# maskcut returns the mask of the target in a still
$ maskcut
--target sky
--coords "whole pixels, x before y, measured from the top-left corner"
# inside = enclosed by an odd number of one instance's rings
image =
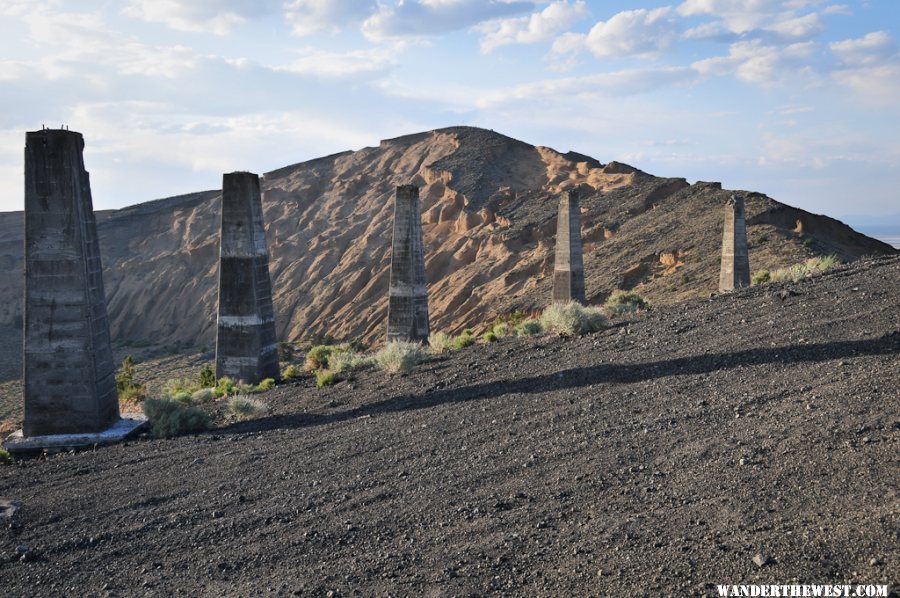
[[[721,182],[725,188],[754,190],[815,213],[900,220],[900,3],[895,0],[699,0],[630,2],[577,0],[0,0],[0,211],[22,210],[24,132],[63,124],[84,134],[95,209],[114,208],[158,198],[220,187],[222,173],[238,170],[261,172],[340,151],[377,145],[380,139],[455,125],[486,127],[533,144],[625,162],[655,175]]]

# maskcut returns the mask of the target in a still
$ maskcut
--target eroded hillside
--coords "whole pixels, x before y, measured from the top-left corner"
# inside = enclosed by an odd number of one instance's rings
[[[379,340],[386,311],[393,188],[409,181],[421,186],[426,262],[433,328],[452,330],[474,325],[507,310],[545,305],[552,275],[557,193],[567,187],[580,187],[588,299],[601,302],[614,288],[633,288],[659,305],[714,291],[718,268],[722,207],[731,193],[713,184],[655,177],[618,162],[603,164],[586,156],[533,146],[484,129],[457,127],[385,140],[379,145],[286,167],[264,175],[263,197],[279,336],[294,339],[317,331],[341,339]],[[214,336],[220,193],[211,190],[97,214],[113,338],[122,341],[210,343]],[[831,219],[791,208],[757,193],[737,192],[746,196],[752,270],[790,265],[810,255],[835,253],[844,259],[896,251]],[[0,214],[0,325],[14,332],[22,314],[22,214]],[[19,352],[10,351],[5,363]]]

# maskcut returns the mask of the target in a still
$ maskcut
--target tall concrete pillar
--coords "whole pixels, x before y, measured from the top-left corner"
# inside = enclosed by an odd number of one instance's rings
[[[738,288],[750,286],[750,272],[744,204],[743,198],[732,196],[727,205],[724,224],[721,265],[719,287],[719,292],[728,292]]]
[[[576,190],[568,190],[563,192],[560,198],[556,242],[555,260],[552,302],[557,303],[565,303],[571,301],[582,303],[586,302],[580,219],[580,207]]]
[[[80,133],[63,130],[43,130],[26,133],[25,153],[25,307],[24,330],[24,437],[101,433],[120,419],[98,240],[88,173],[84,169],[83,156],[84,140]]]
[[[221,221],[218,310],[216,350],[216,378],[226,377],[254,384],[266,378],[280,378],[267,249],[263,220],[259,178],[255,173],[235,172],[223,175],[223,191]]]
[[[428,302],[426,284],[420,208],[418,187],[413,185],[404,185],[396,187],[390,278],[387,341],[427,341],[429,334]]]

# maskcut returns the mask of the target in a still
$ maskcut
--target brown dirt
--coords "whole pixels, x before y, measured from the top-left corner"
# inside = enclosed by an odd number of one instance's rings
[[[274,415],[175,440],[143,439],[98,451],[55,455],[0,468],[0,495],[25,505],[0,532],[0,586],[8,596],[105,595],[379,595],[713,595],[715,583],[900,583],[900,513],[898,451],[900,444],[900,258],[865,261],[801,283],[776,284],[655,309],[583,338],[505,339],[432,359],[403,379],[365,370],[329,389],[315,389],[309,379],[262,394]],[[751,561],[757,553],[770,559],[762,568]],[[24,561],[15,553],[21,545],[29,550]]]

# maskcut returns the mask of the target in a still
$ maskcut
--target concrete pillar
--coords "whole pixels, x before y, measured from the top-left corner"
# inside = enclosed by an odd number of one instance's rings
[[[719,287],[719,292],[728,292],[738,288],[750,286],[750,272],[744,204],[743,198],[732,196],[727,205],[725,217]]]
[[[555,260],[552,302],[557,303],[563,303],[571,301],[576,301],[582,304],[586,302],[580,219],[580,207],[576,190],[568,190],[563,192],[560,198],[556,242]]]
[[[235,172],[223,175],[223,190],[220,243],[219,288],[216,351],[216,378],[227,377],[254,385],[263,379],[280,377],[267,248],[264,230],[259,178],[255,173]]]
[[[426,284],[419,198],[419,188],[413,185],[404,185],[396,187],[390,278],[387,341],[427,341],[429,334],[428,302]]]
[[[88,173],[84,169],[83,156],[84,140],[80,133],[63,130],[42,130],[27,133],[25,152],[25,303],[24,334],[24,437],[100,433],[119,421],[119,413],[98,240]]]

